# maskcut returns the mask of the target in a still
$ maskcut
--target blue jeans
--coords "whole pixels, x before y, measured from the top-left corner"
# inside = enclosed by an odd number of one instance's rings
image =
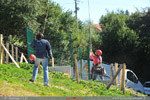
[[[48,85],[49,83],[48,70],[48,58],[44,57],[45,58],[36,58],[35,61],[33,72],[32,80],[35,80],[37,76],[38,70],[38,68],[40,64],[41,62],[43,66],[43,71],[44,81],[44,85]]]

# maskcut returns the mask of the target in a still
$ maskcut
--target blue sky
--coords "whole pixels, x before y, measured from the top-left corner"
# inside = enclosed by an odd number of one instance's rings
[[[99,23],[99,20],[102,15],[106,15],[106,9],[110,11],[117,11],[117,9],[123,10],[126,11],[124,10],[129,10],[130,13],[135,12],[137,7],[140,11],[142,9],[140,8],[150,7],[150,0],[89,0],[90,8],[90,18],[93,23]],[[76,0],[80,2],[78,2],[78,7],[80,8],[78,12],[78,17],[80,20],[84,22],[84,21],[89,20],[89,15],[88,4],[88,0]],[[69,10],[74,11],[75,9],[75,1],[73,0],[51,0],[57,3],[62,7],[64,11]],[[74,13],[73,16],[75,15]]]

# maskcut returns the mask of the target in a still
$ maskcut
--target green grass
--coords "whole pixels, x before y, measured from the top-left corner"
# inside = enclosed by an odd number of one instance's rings
[[[121,92],[119,88],[120,87],[113,86],[108,90],[106,89],[106,85],[102,83],[94,81],[88,81],[80,80],[79,84],[76,83],[75,79],[72,79],[70,78],[66,75],[62,73],[49,71],[50,83],[51,87],[47,87],[43,86],[43,72],[39,73],[35,82],[36,83],[31,83],[28,81],[32,76],[33,65],[32,64],[20,63],[19,64],[21,68],[17,68],[14,64],[10,64],[6,65],[7,64],[1,64],[0,67],[0,96],[41,96],[46,97],[44,96],[53,97],[58,97],[63,96],[63,97],[84,96],[91,96],[89,97],[98,96],[116,97],[129,96],[136,96],[134,95],[141,96],[145,96],[141,94],[136,94],[128,90],[127,89],[126,94],[123,94],[122,90]]]

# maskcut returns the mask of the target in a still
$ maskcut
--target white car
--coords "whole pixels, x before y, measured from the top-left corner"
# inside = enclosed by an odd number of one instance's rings
[[[125,82],[126,82],[125,86],[133,89],[138,92],[144,93],[144,88],[140,81],[139,81],[137,76],[136,75],[132,70],[128,69],[126,69],[125,74]],[[109,77],[111,74],[111,69],[110,65],[102,63],[102,65],[105,69]],[[88,80],[88,77],[86,77],[87,75],[86,74],[86,70],[85,68],[82,72],[82,77],[83,75],[84,80]],[[120,83],[120,72],[118,75],[118,86]],[[93,65],[93,61],[90,61],[90,69],[91,69]],[[81,64],[79,60],[78,62],[78,69],[80,69],[80,64]],[[104,77],[104,80],[110,80],[110,78],[106,77]],[[84,66],[87,62],[87,60],[84,60],[83,63]],[[99,76],[98,78],[97,76],[97,80],[100,80]],[[113,71],[115,67],[113,65]]]
[[[144,93],[148,95],[150,95],[150,81],[146,81],[148,82],[145,82],[143,86],[144,86]]]

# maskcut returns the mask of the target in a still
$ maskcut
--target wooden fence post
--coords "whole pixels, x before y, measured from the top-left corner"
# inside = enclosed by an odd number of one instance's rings
[[[16,62],[18,62],[18,47],[15,47],[16,58]]]
[[[78,84],[79,82],[79,78],[78,69],[77,56],[77,55],[74,56],[75,62],[75,66],[76,76],[76,80]]]
[[[14,59],[14,46],[15,45],[11,44],[11,53],[13,54],[11,54]]]
[[[22,54],[24,53],[21,53],[20,61],[22,64],[23,60],[23,55]]]
[[[54,58],[52,58],[52,67],[54,67]]]
[[[120,91],[122,88],[122,70],[124,69],[121,69],[120,74]],[[122,66],[123,66],[123,64],[119,65]]]
[[[80,65],[81,63],[80,68],[81,66],[80,71],[81,73],[79,74],[82,80],[82,71],[83,69],[82,70],[83,66],[83,59],[80,59]]]
[[[126,64],[123,64],[122,77],[121,83],[122,81],[121,85],[122,84],[121,90],[123,91],[123,94],[125,94],[125,76]]]
[[[113,67],[113,64],[111,64],[111,80],[114,76]]]
[[[5,51],[9,56],[11,59],[15,64],[19,69],[20,67],[16,62],[9,52],[4,45],[3,43],[2,45]]]
[[[116,77],[119,73],[122,68],[122,67],[123,66],[119,67],[117,71],[111,81],[106,88],[107,89],[111,88],[110,87],[113,83]]]
[[[22,53],[24,61],[27,63],[28,63],[28,62],[23,53]]]
[[[86,71],[87,79],[90,79],[88,78],[89,76],[88,66],[88,62],[86,65]]]
[[[28,62],[23,53],[21,53],[20,63],[21,62],[22,64],[23,60],[27,63],[28,63]]]
[[[4,35],[0,34],[0,39],[1,49],[1,53],[0,51],[1,55],[1,59],[0,63],[3,64],[4,62],[4,49],[2,45],[4,43],[3,40],[3,36]]]
[[[10,63],[9,62],[9,56],[6,52],[6,64]],[[9,52],[9,43],[6,43],[6,47]]]
[[[79,76],[81,74],[83,69],[86,67],[87,67],[88,63],[86,63],[83,67],[82,65],[81,71],[80,69]]]
[[[1,63],[1,51],[2,45],[1,44],[2,38],[2,34],[0,34],[0,65]]]
[[[115,63],[115,75],[118,69],[118,63]],[[117,74],[115,81],[115,85],[118,86],[118,76]]]

